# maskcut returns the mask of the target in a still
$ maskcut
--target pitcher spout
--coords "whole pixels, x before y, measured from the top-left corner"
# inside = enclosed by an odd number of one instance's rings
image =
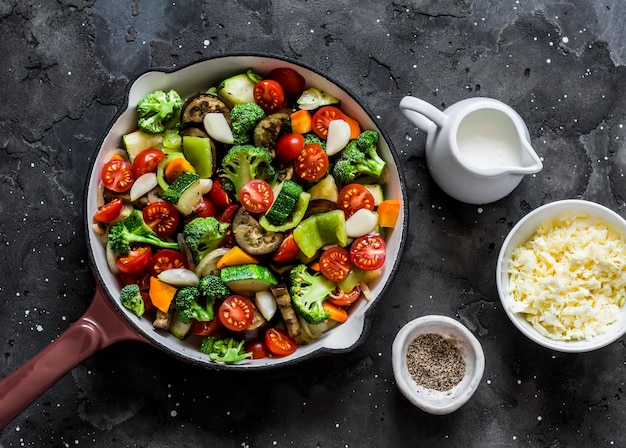
[[[543,166],[542,162],[536,152],[532,147],[528,139],[522,137],[521,142],[520,166],[516,168],[511,169],[509,173],[516,174],[534,174],[539,172],[542,170]]]

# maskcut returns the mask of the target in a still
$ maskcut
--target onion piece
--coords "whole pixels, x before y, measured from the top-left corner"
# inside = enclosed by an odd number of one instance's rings
[[[275,314],[277,310],[277,304],[276,300],[274,296],[271,292],[267,290],[255,292],[255,302],[257,307],[263,316],[267,321],[271,320]]]
[[[174,286],[197,286],[200,280],[197,274],[189,269],[181,268],[175,268],[162,271],[158,276],[159,280]]]
[[[217,112],[214,112],[205,114],[203,121],[204,127],[208,135],[216,141],[227,144],[232,144],[234,140],[233,138],[232,131],[224,114]]]
[[[195,268],[195,272],[198,276],[203,277],[209,275],[214,274],[220,270],[217,267],[217,263],[220,258],[230,250],[226,248],[217,248],[205,255]]]
[[[361,208],[354,213],[351,217],[346,220],[346,229],[348,237],[353,238],[359,237],[367,234],[371,232],[375,229],[378,222],[378,216],[376,213],[365,208]]]
[[[157,177],[156,173],[149,172],[151,173],[146,173],[137,178],[133,184],[130,190],[130,201],[133,202],[146,194],[155,188],[158,184]]]
[[[330,156],[334,155],[341,151],[350,141],[351,131],[350,125],[344,120],[338,119],[330,121],[328,128],[326,151],[327,155]]]

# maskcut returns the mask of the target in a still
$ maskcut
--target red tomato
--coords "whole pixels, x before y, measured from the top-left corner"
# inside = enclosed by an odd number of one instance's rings
[[[260,359],[269,357],[270,353],[264,341],[260,340],[250,341],[244,344],[244,351],[252,353],[252,359]]]
[[[266,181],[259,179],[252,179],[243,186],[239,194],[239,199],[241,203],[249,213],[265,213],[270,207],[274,200],[274,194],[272,188]]]
[[[349,292],[343,292],[338,286],[333,293],[330,294],[327,300],[331,303],[337,306],[348,306],[355,302],[360,296],[361,292],[360,286],[358,284]]]
[[[151,202],[144,208],[142,213],[145,223],[159,236],[163,238],[170,236],[176,231],[180,218],[179,214],[175,207],[170,203],[165,201]]]
[[[386,256],[386,245],[384,239],[378,235],[372,234],[368,234],[354,240],[350,248],[350,257],[355,266],[364,270],[376,270],[383,266]]]
[[[122,209],[123,203],[121,198],[115,198],[107,203],[103,205],[98,209],[94,215],[94,219],[100,222],[107,223],[112,221],[118,217]]]
[[[255,101],[267,114],[272,113],[282,108],[286,105],[284,92],[282,86],[276,81],[269,79],[259,81],[254,87],[253,96]]]
[[[141,291],[149,291],[150,274],[146,271],[142,271],[136,274],[127,274],[123,272],[119,272],[120,279],[124,285],[133,284],[137,284]]]
[[[132,244],[130,253],[126,255],[118,255],[115,261],[116,265],[121,272],[128,274],[138,274],[145,270],[152,254],[151,248],[149,245],[139,244]]]
[[[314,114],[312,118],[312,129],[315,134],[322,139],[326,139],[328,134],[328,128],[331,121],[339,119],[344,119],[344,115],[342,111],[338,108],[333,106],[324,106],[317,110]]]
[[[277,356],[286,356],[295,352],[297,348],[297,344],[288,334],[285,330],[277,328],[270,328],[265,335],[265,344],[271,353]]]
[[[232,331],[240,331],[244,330],[252,323],[254,316],[254,304],[247,298],[240,295],[231,295],[225,299],[218,309],[218,313],[219,319],[224,327]]]
[[[296,243],[293,234],[290,230],[285,236],[283,240],[278,248],[272,256],[272,260],[278,262],[286,262],[290,261],[294,259],[298,256],[299,252],[299,248]]]
[[[295,159],[304,148],[304,137],[300,134],[291,133],[281,136],[278,140],[276,146],[276,156],[281,162],[286,163]]]
[[[350,255],[346,249],[338,246],[334,246],[325,250],[320,257],[319,262],[321,272],[325,277],[334,282],[340,282],[346,279],[350,271],[351,267]]]
[[[150,148],[142,151],[135,157],[132,164],[135,177],[138,178],[142,175],[148,173],[157,171],[157,164],[165,158],[165,154],[161,150]]]
[[[115,158],[104,164],[102,171],[102,181],[105,188],[117,192],[125,192],[129,190],[134,182],[135,178],[131,164],[125,160],[117,158]]]
[[[239,208],[239,205],[234,204],[232,205],[227,207],[222,213],[219,220],[222,222],[227,223],[232,223],[234,217]]]
[[[219,319],[216,318],[210,321],[197,321],[194,319],[191,326],[191,332],[196,335],[203,337],[214,335],[218,333],[222,329],[222,325]]]
[[[327,172],[329,165],[329,160],[327,155],[321,146],[316,143],[311,143],[306,145],[294,161],[294,170],[298,176],[307,181],[313,181],[321,179]]]
[[[153,254],[148,264],[148,269],[151,275],[155,276],[155,277],[165,270],[181,268],[189,268],[188,260],[183,254],[175,250],[169,249],[162,249]]]
[[[375,205],[375,201],[373,196],[363,185],[354,183],[345,186],[341,189],[338,195],[337,204],[338,208],[344,211],[346,218],[348,218],[354,214],[358,209],[365,208],[369,210],[374,210]]]
[[[294,69],[287,67],[280,67],[270,71],[268,78],[277,81],[282,86],[284,93],[287,98],[294,98],[299,96],[303,92],[305,84],[305,79]]]
[[[219,178],[215,178],[213,182],[210,191],[208,192],[208,196],[211,201],[218,209],[223,210],[232,204],[232,200],[226,190],[224,189],[222,184],[223,180]]]
[[[193,217],[213,217],[217,215],[217,208],[209,198],[204,195],[201,201],[200,201],[193,207],[192,214]]]

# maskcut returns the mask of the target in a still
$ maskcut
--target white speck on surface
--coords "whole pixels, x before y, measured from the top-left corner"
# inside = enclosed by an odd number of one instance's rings
[[[564,43],[568,43],[569,42],[569,38],[565,36],[562,38],[562,42]]]
[[[548,58],[546,61],[547,64],[550,64],[551,63],[551,59]]]
[[[172,410],[170,413],[171,417],[175,417],[177,416],[177,412],[176,410]]]
[[[210,40],[206,39],[203,42],[203,44],[205,47],[210,45]]]

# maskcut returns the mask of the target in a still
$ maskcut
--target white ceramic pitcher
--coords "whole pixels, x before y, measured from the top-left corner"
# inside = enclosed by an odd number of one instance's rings
[[[521,181],[524,175],[536,173],[542,170],[542,163],[531,145],[529,132],[521,117],[509,106],[495,99],[479,97],[465,99],[454,104],[442,112],[431,104],[415,97],[407,96],[400,101],[400,109],[407,118],[421,130],[427,132],[426,148],[426,162],[433,178],[443,191],[458,200],[472,204],[484,204],[496,201],[508,195]]]

